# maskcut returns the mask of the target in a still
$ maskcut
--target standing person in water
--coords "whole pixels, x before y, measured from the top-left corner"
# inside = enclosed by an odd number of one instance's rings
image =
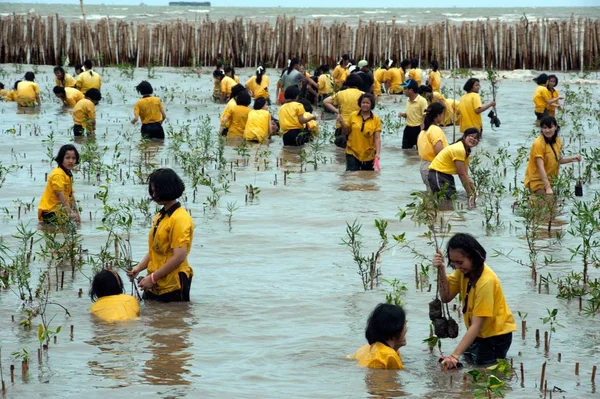
[[[94,134],[96,129],[96,120],[95,107],[102,98],[99,90],[95,89],[90,89],[85,93],[85,98],[78,101],[73,110],[72,116],[74,123],[73,131],[75,136],[82,136],[87,129],[89,135]]]
[[[213,74],[213,93],[212,98],[214,102],[220,102],[221,97],[220,94],[220,88],[221,80],[218,79],[214,77],[214,72]],[[223,64],[222,62],[218,62],[216,66],[216,71],[223,71]]]
[[[250,92],[252,96],[255,100],[259,98],[265,98],[269,106],[271,103],[268,88],[270,83],[269,78],[266,74],[266,68],[261,65],[256,69],[256,75],[252,77],[246,82],[245,86]]]
[[[343,133],[348,136],[347,142],[345,150],[346,156],[346,171],[374,170],[374,161],[380,159],[381,145],[381,137],[382,125],[379,117],[373,113],[376,103],[374,95],[370,93],[364,93],[359,98],[357,102],[361,110],[352,113],[348,119],[348,124],[340,113],[336,122],[340,123]]]
[[[387,62],[387,69],[384,76],[385,82],[385,87],[388,93],[393,94],[401,94],[403,91],[402,85],[404,81],[404,71],[396,66],[396,61],[389,59]]]
[[[323,104],[325,108],[338,115],[342,116],[348,126],[349,126],[349,119],[352,113],[360,110],[360,106],[358,100],[364,93],[358,89],[358,88],[362,82],[361,78],[356,74],[352,74],[347,77],[346,84],[347,88],[339,91],[332,96],[325,99]],[[336,146],[342,148],[346,147],[345,143],[336,138],[342,137],[343,133],[339,120],[336,124],[336,129],[335,133],[336,139]]]
[[[84,63],[85,71],[79,74],[75,84],[75,88],[79,89],[84,94],[91,89],[101,90],[102,81],[101,76],[92,69],[93,65],[91,60],[85,60]]]
[[[536,91],[535,89],[532,100],[534,104],[534,111],[536,118],[536,126],[540,126],[540,121],[543,117],[547,116],[547,107],[549,106],[548,101],[551,95],[547,88],[548,74],[542,73],[537,77],[532,80],[537,83]]]
[[[439,126],[443,119],[445,109],[444,105],[438,102],[432,102],[425,111],[424,126],[418,137],[417,146],[419,155],[421,159],[420,170],[422,180],[429,192],[430,189],[428,178],[430,165],[435,158],[448,144],[445,134]]]
[[[302,65],[298,58],[293,58],[290,62],[289,66],[282,75],[281,80],[281,86],[285,97],[285,92],[289,87],[296,86],[300,90],[302,83],[306,83],[309,84],[318,90],[318,84],[311,79],[307,77],[303,72],[300,72]]]
[[[77,204],[74,195],[72,170],[79,162],[79,152],[73,144],[68,144],[61,147],[55,159],[58,165],[48,176],[46,187],[40,200],[38,211],[38,220],[46,224],[53,224],[62,223],[66,220],[70,219],[79,224],[81,220]]]
[[[71,87],[71,88],[75,87],[76,80],[69,74],[65,72],[64,68],[61,66],[57,66],[54,68],[55,80],[55,85],[61,87]]]
[[[474,237],[468,234],[457,233],[448,241],[446,255],[448,260],[448,264],[454,271],[450,276],[446,276],[444,255],[438,250],[433,259],[433,263],[439,272],[438,286],[442,302],[447,303],[453,300],[459,293],[462,304],[462,311],[467,332],[451,354],[443,359],[441,368],[448,369],[456,368],[460,356],[464,356],[469,362],[479,366],[494,364],[499,359],[505,359],[512,342],[512,333],[517,330],[512,313],[506,301],[499,278],[486,263],[486,251]]]
[[[165,136],[162,124],[166,118],[166,114],[162,102],[158,97],[152,96],[153,92],[153,89],[150,83],[146,81],[142,81],[136,88],[137,92],[142,95],[141,99],[137,101],[134,107],[134,118],[130,121],[133,125],[141,118],[142,125],[141,130],[142,137],[145,139],[151,139],[164,140]]]
[[[329,65],[325,64],[320,66],[320,74],[318,77],[318,100],[320,104],[328,97],[332,95],[334,91],[334,84],[332,75],[330,73]],[[324,108],[325,111],[332,112],[326,108]]]
[[[524,183],[526,188],[533,194],[553,194],[552,181],[558,177],[560,164],[580,162],[582,158],[580,154],[570,157],[562,157],[562,142],[559,136],[560,128],[554,117],[546,116],[540,120],[541,133],[536,139],[531,147]]]
[[[79,100],[84,99],[84,94],[75,88],[69,87],[56,86],[53,88],[53,92],[57,98],[59,98],[65,106],[75,106]]]
[[[213,74],[214,79],[218,81],[220,86],[220,103],[222,104],[229,100],[232,96],[232,87],[236,86],[236,82],[230,77],[226,75],[224,71],[216,69]]]
[[[140,263],[127,273],[130,278],[135,278],[142,270],[147,270],[147,275],[138,283],[139,287],[144,290],[143,299],[154,300],[161,302],[190,302],[190,290],[193,274],[187,258],[192,246],[194,225],[190,215],[177,200],[181,197],[185,189],[185,185],[178,175],[170,168],[162,168],[154,171],[148,178],[148,191],[153,200],[158,204],[163,206],[159,213],[155,216],[149,233],[148,242],[149,247],[148,252]]]
[[[349,73],[348,68],[350,61],[349,54],[343,54],[339,61],[337,65],[334,69],[332,74],[334,81],[334,90],[336,91],[340,89],[343,85]]]
[[[409,79],[402,86],[405,94],[408,99],[406,106],[405,112],[398,113],[398,116],[406,119],[406,125],[403,133],[402,144],[402,149],[411,149],[417,145],[417,138],[422,129],[424,117],[428,104],[425,98],[418,94],[419,87],[416,81]]]
[[[485,105],[482,105],[481,98],[479,94],[480,87],[480,83],[479,79],[473,78],[468,79],[462,89],[467,93],[461,97],[458,107],[460,116],[460,132],[463,133],[470,128],[476,128],[480,134],[483,132],[483,127],[481,114],[496,105],[496,101],[492,101]]]
[[[306,125],[311,121],[316,120],[316,117],[312,115],[306,115],[306,111],[303,105],[297,101],[301,90],[296,86],[290,86],[285,91],[285,102],[281,107],[278,114],[281,132],[283,132],[283,145],[288,146],[301,146],[310,141],[312,136]]]
[[[34,82],[35,76],[33,72],[26,72],[25,79],[19,82],[16,87],[17,97],[17,103],[19,107],[31,107],[37,105],[41,105],[40,93],[39,86]]]
[[[422,76],[421,70],[419,68],[419,60],[416,58],[412,58],[410,61],[409,79],[415,80],[417,82],[418,86],[421,86]]]
[[[549,93],[550,93],[546,108],[548,116],[554,117],[557,109],[562,110],[563,108],[559,101],[563,99],[560,95],[558,90],[555,88],[558,84],[558,78],[555,74],[548,75],[547,88]]]
[[[246,141],[264,143],[268,141],[272,135],[277,134],[277,125],[273,120],[271,115],[265,98],[259,97],[254,102],[253,110],[249,111],[243,137]]]
[[[234,80],[236,84],[239,84],[239,77],[235,74],[235,70],[234,69],[231,65],[226,65],[223,70],[226,76],[227,76]]]
[[[439,65],[437,60],[433,60],[431,63],[431,70],[428,77],[428,83],[430,87],[431,87],[433,92],[440,92],[441,84],[441,74],[439,70]]]
[[[93,303],[89,309],[90,313],[101,320],[108,322],[124,321],[134,319],[138,317],[140,313],[139,304],[135,297],[124,293],[123,283],[117,271],[110,269],[103,269],[94,276],[89,293]]]
[[[252,101],[250,95],[247,90],[244,89],[235,96],[236,106],[225,109],[221,122],[220,129],[221,135],[226,136],[229,138],[239,137],[243,137],[246,125],[250,111],[249,107]]]

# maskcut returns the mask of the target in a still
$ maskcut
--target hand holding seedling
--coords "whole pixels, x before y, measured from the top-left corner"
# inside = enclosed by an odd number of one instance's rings
[[[150,274],[142,279],[138,284],[138,287],[141,289],[147,290],[152,288],[152,287],[156,285],[156,283],[152,280],[153,276],[154,275]]]
[[[444,357],[443,356],[441,363],[441,367],[443,371],[447,371],[458,368],[458,359],[452,355]]]
[[[444,257],[440,250],[438,249],[435,254],[433,258],[433,264],[436,268],[441,269],[439,268],[444,268],[445,264],[444,259]]]

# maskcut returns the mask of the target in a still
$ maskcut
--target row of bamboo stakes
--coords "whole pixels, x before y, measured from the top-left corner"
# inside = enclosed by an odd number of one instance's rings
[[[141,66],[155,65],[176,67],[206,65],[214,65],[219,59],[238,67],[252,67],[261,63],[270,67],[284,67],[288,59],[297,57],[314,65],[326,63],[333,65],[341,54],[347,53],[357,60],[365,59],[375,66],[389,58],[400,60],[413,57],[423,60],[437,59],[442,69],[491,67],[497,69],[580,70],[599,63],[600,59],[600,19],[570,17],[563,20],[539,19],[531,22],[524,17],[516,23],[488,19],[455,24],[448,21],[424,25],[397,23],[394,17],[387,23],[357,21],[359,26],[353,27],[346,22],[326,25],[319,19],[298,23],[294,17],[278,17],[274,24],[235,18],[231,20],[179,20],[166,23],[140,24],[107,18],[92,24],[82,21],[67,22],[57,15],[44,17],[34,14],[0,17],[0,63],[21,63],[45,65],[59,65],[67,58],[71,64],[93,58],[101,65],[129,63]]]

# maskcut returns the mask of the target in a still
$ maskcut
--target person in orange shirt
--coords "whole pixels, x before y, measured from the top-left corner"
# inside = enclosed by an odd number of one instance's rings
[[[360,366],[365,367],[378,369],[401,370],[404,368],[401,355],[398,351],[399,348],[406,345],[406,332],[407,330],[405,313],[402,307],[390,304],[380,303],[373,311],[369,317],[365,332],[365,336],[368,343],[359,349],[353,354],[348,356],[349,359],[356,360]]]

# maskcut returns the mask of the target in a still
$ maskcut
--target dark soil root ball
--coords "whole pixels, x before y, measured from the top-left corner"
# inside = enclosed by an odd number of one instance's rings
[[[456,338],[458,335],[459,331],[459,327],[457,323],[454,319],[449,319],[447,322],[447,327],[448,337],[451,338]]]
[[[435,335],[439,338],[447,338],[448,336],[448,322],[446,319],[440,318],[433,321]]]
[[[429,316],[431,321],[434,321],[442,318],[442,304],[440,300],[439,299],[435,299],[429,303]]]

